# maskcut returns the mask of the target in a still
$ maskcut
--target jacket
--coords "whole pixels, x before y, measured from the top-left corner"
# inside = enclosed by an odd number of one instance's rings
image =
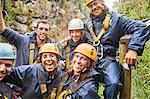
[[[2,98],[7,99],[14,99],[13,96],[13,90],[5,83],[0,81],[0,99],[4,99]]]
[[[68,95],[66,95],[72,98],[70,99],[100,99],[100,96],[98,94],[98,83],[95,81],[94,76],[99,75],[101,75],[93,69],[89,72],[90,71],[86,71],[83,75],[86,75],[84,79],[85,80],[83,80],[79,83],[77,83],[77,80],[78,78],[74,76],[70,76],[66,74],[65,73],[62,77],[66,79],[66,80],[63,85],[62,92],[68,89],[72,90],[70,91],[72,92]],[[65,78],[66,76],[67,78],[67,79]]]
[[[48,73],[40,63],[34,66],[34,67],[31,65],[23,66],[25,65],[17,67],[14,69],[13,70],[10,74],[10,75],[6,77],[4,81],[9,83],[17,85],[17,86],[22,88],[21,97],[24,99],[42,99],[43,97],[45,98],[42,93],[43,89],[42,91],[41,86],[43,84],[46,84],[45,88],[44,86],[44,90],[46,93],[46,98],[48,98],[51,93],[52,89],[55,88],[57,89],[59,85],[59,83],[61,71],[57,70],[56,71],[54,74],[55,75],[49,75]]]
[[[17,51],[17,53],[16,66],[24,65],[28,65],[29,63],[30,51],[29,46],[30,42],[34,42],[35,43],[34,56],[34,61],[37,59],[39,48],[37,44],[36,38],[36,34],[35,31],[29,34],[32,34],[30,35],[22,35],[15,31],[11,29],[6,28],[3,32],[0,32],[0,36],[1,35],[13,45],[16,47]],[[48,43],[52,42],[50,38],[48,37],[46,42]]]
[[[112,53],[115,56],[117,50],[119,46],[119,42],[120,38],[126,34],[133,34],[131,39],[128,45],[128,48],[133,50],[137,51],[138,55],[141,55],[143,51],[145,43],[148,39],[149,31],[147,25],[141,22],[126,18],[127,17],[122,16],[122,15],[115,12],[111,12],[110,15],[110,21],[108,29],[105,32],[101,38],[100,41],[103,46],[104,54],[106,53],[111,55]],[[106,14],[101,17],[99,17],[91,15],[90,18],[92,19],[93,27],[93,31],[95,32],[96,36],[98,35],[102,27],[102,24],[104,19],[106,15]],[[93,39],[88,29],[87,23],[85,23],[85,31],[87,36],[91,43],[92,42],[93,44]]]

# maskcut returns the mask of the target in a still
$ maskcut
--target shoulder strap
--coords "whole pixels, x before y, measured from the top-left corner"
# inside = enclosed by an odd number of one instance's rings
[[[58,96],[61,92],[63,88],[63,86],[67,80],[68,78],[68,74],[66,72],[61,78],[60,85],[59,83],[59,88],[57,92],[57,94]]]
[[[66,66],[68,70],[70,67],[70,47],[68,45],[65,49],[66,57]]]
[[[38,79],[38,81],[40,85],[40,86],[41,93],[44,99],[45,98],[48,96],[47,91],[48,91],[45,83],[45,79],[46,79],[44,75],[42,74],[38,68],[36,68],[37,75]]]
[[[92,21],[90,18],[88,21],[88,25],[87,23],[88,27],[88,28],[94,40],[94,43],[93,44],[97,43],[102,36],[108,28],[109,26],[110,18],[110,14],[107,14],[103,22],[103,26],[100,32],[96,38],[96,36],[93,30],[93,26]]]
[[[73,93],[78,90],[78,89],[84,85],[88,82],[93,80],[93,78],[91,77],[89,78],[88,78],[80,82],[81,83],[77,85],[75,84],[74,84],[71,86],[70,87],[71,92]]]
[[[62,48],[64,48],[68,45],[68,41],[72,38],[69,36],[67,37],[63,40],[60,41],[60,44]]]
[[[34,54],[35,45],[34,42],[30,42],[30,48],[29,46],[30,51],[29,64],[33,64]]]

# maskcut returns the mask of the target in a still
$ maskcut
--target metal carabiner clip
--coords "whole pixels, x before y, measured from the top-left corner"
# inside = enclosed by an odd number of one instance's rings
[[[100,43],[100,41],[96,42],[94,40],[93,45],[93,46],[98,47]]]
[[[103,56],[104,52],[103,54],[103,46],[104,45],[100,44],[100,49],[101,53],[100,51],[101,55],[99,58],[99,59],[103,58],[104,54]]]
[[[99,40],[97,43],[93,42],[93,44],[96,48],[98,57],[98,59],[100,59],[104,56],[103,53],[103,45],[99,43],[101,42]],[[100,53],[98,52],[100,51]],[[100,47],[100,50],[99,49]]]

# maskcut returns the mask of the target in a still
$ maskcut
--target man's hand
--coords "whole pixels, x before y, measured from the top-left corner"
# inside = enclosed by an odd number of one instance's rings
[[[124,58],[123,63],[128,63],[126,64],[134,65],[134,67],[137,61],[137,52],[133,50],[131,50],[129,49],[125,56],[125,60]]]
[[[0,32],[3,32],[5,29],[6,28],[5,23],[3,18],[2,9],[1,7],[0,10]]]

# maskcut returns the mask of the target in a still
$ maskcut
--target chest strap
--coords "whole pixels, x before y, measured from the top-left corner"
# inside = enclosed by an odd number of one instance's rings
[[[38,83],[39,81],[41,93],[43,97],[43,99],[56,99],[57,93],[57,89],[58,91],[60,79],[59,74],[54,75],[54,77],[52,81],[50,82],[52,83],[46,84],[46,79],[47,79],[43,73],[38,69],[36,69],[37,71],[38,79]]]
[[[82,81],[78,84],[75,82],[73,82],[69,88],[73,94],[75,92],[80,88],[90,81],[92,81],[94,79],[91,77],[87,78],[86,79]]]
[[[78,84],[75,82],[71,83],[69,87],[70,88],[68,88],[60,93],[59,92],[58,99],[66,99],[67,96],[70,95],[75,92],[84,85],[90,81],[91,81],[94,79],[90,77],[91,78],[88,78],[82,81]],[[65,80],[66,80],[66,79],[65,78]]]
[[[93,44],[94,46],[97,42],[98,44],[98,42],[107,29],[108,29],[110,21],[110,14],[107,14],[103,22],[103,25],[101,30],[99,34],[98,35],[97,37],[93,30],[93,27],[92,20],[89,21],[92,21],[88,23],[88,28],[90,32],[90,33],[92,36],[94,40]]]

